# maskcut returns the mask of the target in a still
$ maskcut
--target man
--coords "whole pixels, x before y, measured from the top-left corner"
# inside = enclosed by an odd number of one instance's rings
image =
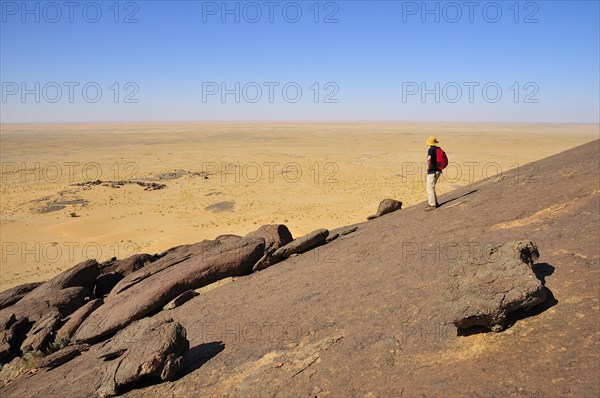
[[[429,146],[427,157],[427,167],[426,188],[428,196],[428,205],[425,209],[425,211],[430,211],[436,209],[439,205],[435,191],[435,187],[438,179],[442,172],[438,166],[436,153],[438,141],[435,136],[430,136],[426,142]]]

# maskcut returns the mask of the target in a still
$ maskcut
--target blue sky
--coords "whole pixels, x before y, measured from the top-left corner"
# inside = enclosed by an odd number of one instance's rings
[[[168,1],[74,1],[70,7],[62,2],[1,1],[0,70],[2,85],[1,122],[174,121],[217,120],[353,120],[555,122],[599,123],[599,69],[600,10],[598,1],[477,2],[345,1]]]

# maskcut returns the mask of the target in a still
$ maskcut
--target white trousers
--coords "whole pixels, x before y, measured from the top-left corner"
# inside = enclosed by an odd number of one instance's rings
[[[438,179],[441,174],[441,171],[438,171],[433,174],[427,174],[426,181],[426,188],[428,196],[428,204],[431,206],[436,206],[437,202],[437,198],[435,188]]]

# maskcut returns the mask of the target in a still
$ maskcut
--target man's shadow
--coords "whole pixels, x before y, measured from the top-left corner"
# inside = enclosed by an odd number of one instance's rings
[[[545,286],[545,278],[553,274],[555,269],[556,268],[547,263],[538,263],[533,265],[532,269],[536,276],[542,283],[546,296],[544,301],[530,308],[521,308],[508,315],[505,322],[505,330],[506,330],[512,327],[520,320],[541,314],[558,303],[558,301],[549,288]],[[487,333],[492,332],[488,329],[480,326],[475,326],[470,328],[464,329],[459,328],[457,331],[457,336],[468,336],[481,333]]]
[[[470,195],[478,191],[477,189],[471,191],[459,196],[445,201],[440,203],[439,204],[440,207],[446,204],[462,198],[466,196]]]

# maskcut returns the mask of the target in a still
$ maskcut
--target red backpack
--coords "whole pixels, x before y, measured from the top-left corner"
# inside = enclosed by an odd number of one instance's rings
[[[436,159],[438,167],[441,170],[445,169],[448,165],[448,158],[446,154],[442,148],[438,147],[437,146],[436,153]]]

